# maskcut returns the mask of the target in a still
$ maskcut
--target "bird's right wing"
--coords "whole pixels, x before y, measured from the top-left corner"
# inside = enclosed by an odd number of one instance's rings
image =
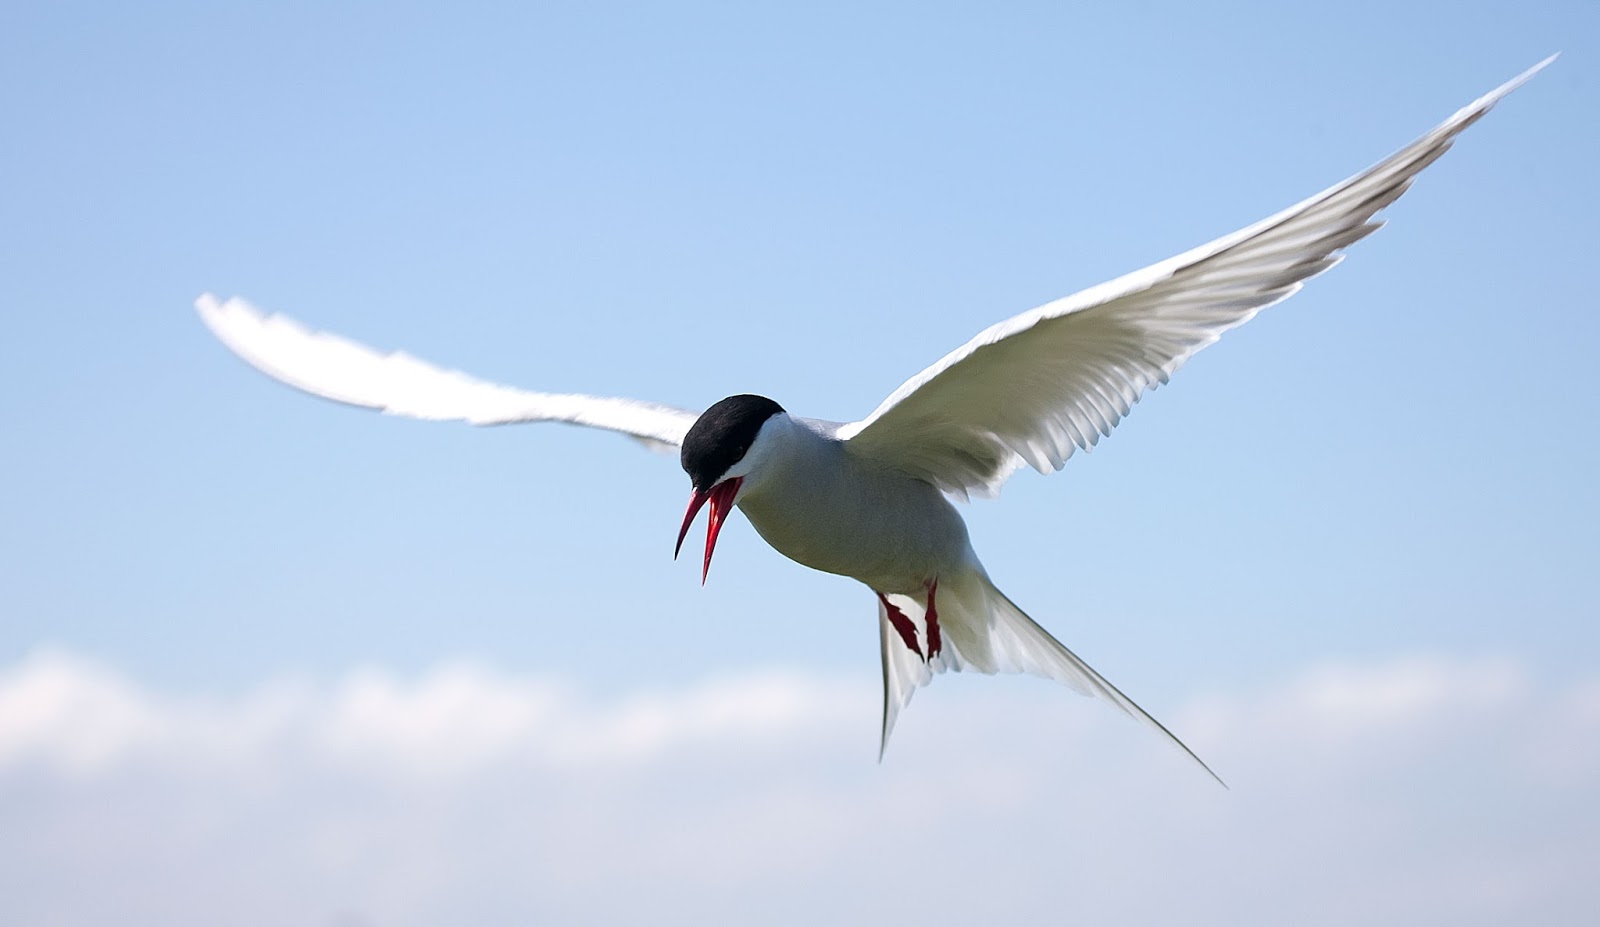
[[[272,378],[316,396],[393,415],[430,420],[456,420],[478,425],[555,421],[621,432],[653,446],[679,446],[698,413],[659,404],[619,398],[532,392],[486,382],[452,370],[446,370],[400,352],[384,353],[331,334],[313,331],[286,317],[266,314],[238,297],[221,302],[208,292],[197,299],[195,308],[215,336],[244,360]]]

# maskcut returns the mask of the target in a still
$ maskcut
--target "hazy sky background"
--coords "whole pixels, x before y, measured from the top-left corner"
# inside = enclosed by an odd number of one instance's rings
[[[1593,269],[1600,240],[1600,8],[1591,3],[1318,6],[821,4],[534,8],[527,4],[8,4],[0,15],[0,311],[0,422],[0,916],[8,922],[429,924],[618,921],[961,922],[980,915],[1187,924],[1575,922],[1600,904],[1600,620]],[[704,406],[732,392],[760,392],[807,416],[859,419],[901,382],[990,323],[1236,229],[1360,170],[1554,50],[1564,57],[1465,134],[1341,266],[1198,357],[1095,450],[1048,479],[1023,472],[998,501],[966,508],[977,549],[1007,594],[1187,740],[1235,789],[1223,792],[1144,731],[1068,691],[1037,681],[942,677],[903,715],[885,766],[876,766],[876,608],[865,588],[785,562],[735,516],[703,590],[696,562],[669,559],[689,485],[675,463],[615,436],[550,425],[485,430],[393,420],[303,398],[253,373],[211,340],[190,305],[206,289],[507,384]]]

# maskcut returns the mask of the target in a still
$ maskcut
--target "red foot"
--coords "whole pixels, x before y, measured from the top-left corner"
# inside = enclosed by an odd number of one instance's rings
[[[919,656],[924,657],[918,644],[915,626],[911,620],[885,597],[882,593],[876,593],[885,608],[888,619],[900,636],[907,647]]]
[[[927,628],[928,652],[928,659],[938,656],[942,650],[942,635],[938,621],[935,600],[937,588],[937,578],[930,583],[925,617]]]

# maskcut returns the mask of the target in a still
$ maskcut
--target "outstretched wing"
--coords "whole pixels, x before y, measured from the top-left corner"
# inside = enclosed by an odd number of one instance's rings
[[[1404,194],[1417,174],[1448,150],[1457,135],[1554,59],[1554,55],[1461,110],[1431,132],[1371,168],[1265,220],[1177,256],[1008,319],[988,329],[902,385],[867,418],[838,428],[851,453],[896,467],[957,495],[992,495],[1023,462],[1044,473],[1060,468],[1077,449],[1088,451],[1126,415],[1143,394],[1168,380],[1192,355],[1269,306],[1297,292],[1305,281],[1341,261],[1341,251],[1383,225],[1372,217]]]
[[[616,431],[650,444],[678,446],[698,414],[665,405],[618,398],[533,392],[485,382],[456,371],[443,369],[400,352],[384,353],[329,333],[315,332],[284,316],[265,314],[238,297],[221,303],[209,293],[197,298],[196,309],[215,336],[248,363],[277,380],[320,397],[389,414],[429,420],[457,420],[479,425],[556,421]]]

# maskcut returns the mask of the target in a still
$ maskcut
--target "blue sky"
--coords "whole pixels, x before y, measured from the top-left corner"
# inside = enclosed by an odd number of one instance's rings
[[[0,734],[0,806],[43,790],[72,808],[72,764],[51,766],[55,727],[37,692],[108,692],[103,725],[214,702],[241,711],[289,679],[336,693],[365,668],[416,687],[460,660],[490,680],[562,680],[604,705],[769,670],[866,695],[811,752],[792,748],[788,761],[863,800],[902,781],[872,765],[876,718],[874,603],[863,588],[786,563],[734,518],[704,590],[695,564],[669,558],[689,486],[675,462],[608,435],[554,426],[481,430],[387,419],[302,398],[254,374],[210,340],[189,306],[201,291],[240,296],[313,325],[519,386],[643,397],[693,408],[748,390],[818,418],[859,419],[901,382],[987,324],[1238,228],[1359,170],[1551,51],[1564,57],[1463,136],[1341,266],[1197,358],[1095,450],[1048,479],[1027,472],[968,513],[977,549],[1007,594],[1182,735],[1226,777],[1255,769],[1250,746],[1204,739],[1207,700],[1270,698],[1329,672],[1440,665],[1469,712],[1471,666],[1510,667],[1519,711],[1584,704],[1594,680],[1600,399],[1587,371],[1600,330],[1590,283],[1600,215],[1600,12],[1587,3],[1316,7],[955,5],[593,6],[563,12],[504,5],[11,4],[0,17],[1,308],[0,389],[0,589]],[[1038,717],[1032,739],[1105,709],[1030,681],[940,679],[900,721],[904,762],[943,767],[952,751],[993,753],[1004,776],[1059,769],[976,721],[961,721],[978,743],[952,743],[953,719],[992,699]],[[1131,726],[1094,740],[1118,769],[1167,759]],[[1384,787],[1438,788],[1454,781],[1443,745]],[[1184,777],[1089,780],[1128,807]],[[1493,771],[1461,779],[1462,800],[1496,801],[1505,782]],[[751,784],[756,760],[732,763],[727,794]],[[66,811],[36,819],[41,833],[66,841]],[[217,808],[232,809],[238,783],[216,772]],[[95,789],[138,776],[108,758]],[[1319,788],[1355,788],[1336,762]],[[344,703],[307,695],[306,718]]]

